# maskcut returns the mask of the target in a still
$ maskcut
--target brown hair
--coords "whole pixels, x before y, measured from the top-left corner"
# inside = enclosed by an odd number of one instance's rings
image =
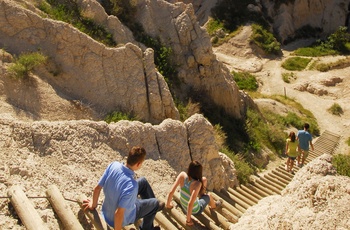
[[[144,148],[138,146],[133,146],[129,152],[127,159],[127,164],[131,166],[132,166],[140,162],[143,162],[145,158],[146,154],[146,152]]]
[[[202,182],[202,170],[203,168],[201,164],[197,161],[191,161],[191,163],[189,165],[187,173],[190,178],[194,180],[198,180],[198,181]]]
[[[291,141],[291,142],[295,142],[296,138],[296,136],[294,132],[292,130],[289,135],[289,137]]]

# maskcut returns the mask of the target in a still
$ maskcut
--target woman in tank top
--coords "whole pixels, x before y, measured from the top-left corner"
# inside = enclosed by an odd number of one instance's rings
[[[214,209],[218,206],[221,206],[222,201],[214,201],[211,195],[206,193],[207,179],[202,176],[202,165],[197,161],[192,161],[189,165],[187,173],[182,171],[178,176],[169,193],[166,207],[171,208],[174,206],[170,203],[177,187],[180,186],[180,200],[181,206],[187,215],[186,221],[186,225],[191,226],[193,225],[193,222],[191,218],[192,213],[193,215],[202,213],[206,206],[209,204],[210,208]]]
[[[291,131],[286,141],[286,150],[285,150],[288,157],[285,168],[287,172],[294,174],[293,168],[295,160],[299,153],[297,149],[298,149],[298,143],[296,140],[296,136],[294,132],[292,131]]]

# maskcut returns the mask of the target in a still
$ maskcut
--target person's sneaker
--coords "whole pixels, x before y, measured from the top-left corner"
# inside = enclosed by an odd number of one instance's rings
[[[158,226],[154,226],[153,229],[154,230],[160,230],[162,229]]]
[[[295,174],[294,170],[290,170],[290,173],[294,175],[295,175]]]
[[[164,209],[165,205],[165,203],[161,201],[157,201],[159,202],[159,205],[157,211],[158,212]]]

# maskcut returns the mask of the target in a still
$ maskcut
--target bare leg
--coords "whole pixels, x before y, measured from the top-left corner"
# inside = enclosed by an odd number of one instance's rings
[[[290,167],[290,159],[288,156],[286,164],[286,167],[287,165],[286,170],[289,171]]]
[[[210,208],[215,209],[216,207],[215,201],[212,196],[208,193],[208,195],[210,199],[209,204]]]
[[[289,170],[292,171],[293,169],[294,164],[294,160],[291,159],[290,161],[290,165]]]

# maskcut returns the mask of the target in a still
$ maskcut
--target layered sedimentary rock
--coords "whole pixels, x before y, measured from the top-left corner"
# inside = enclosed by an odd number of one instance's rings
[[[131,43],[115,48],[110,48],[100,43],[66,23],[43,18],[37,14],[23,8],[10,1],[0,1],[0,46],[5,47],[8,52],[15,54],[39,50],[48,57],[54,67],[39,75],[58,92],[73,100],[79,100],[98,111],[106,113],[117,110],[132,114],[142,121],[148,121],[154,123],[160,123],[163,119],[170,118],[178,119],[179,115],[165,80],[156,70],[153,61],[153,50],[142,51],[139,47]],[[55,76],[49,72],[55,72]]]

